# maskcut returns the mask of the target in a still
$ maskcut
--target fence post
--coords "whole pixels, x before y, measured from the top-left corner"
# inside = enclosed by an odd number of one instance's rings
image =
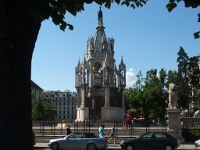
[[[54,125],[54,138],[55,136],[55,123]]]
[[[75,131],[75,119],[74,121],[74,133]]]
[[[63,121],[61,119],[61,136],[62,134],[62,129],[63,123],[62,125]]]
[[[44,134],[44,121],[42,121],[42,126],[43,124],[42,131],[42,137]]]

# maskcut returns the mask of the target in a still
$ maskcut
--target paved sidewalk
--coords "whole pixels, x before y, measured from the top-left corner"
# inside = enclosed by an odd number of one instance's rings
[[[181,146],[176,150],[195,150],[195,145],[193,144],[181,144]],[[120,145],[118,144],[113,145],[115,144],[109,144],[109,147],[106,149],[112,150],[121,149]],[[35,143],[37,144],[33,147],[38,148],[48,148],[48,143]]]

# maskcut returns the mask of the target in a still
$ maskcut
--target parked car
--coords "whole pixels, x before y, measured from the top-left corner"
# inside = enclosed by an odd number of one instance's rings
[[[35,145],[36,144],[35,135],[34,131],[32,131],[33,137],[33,145]]]
[[[104,149],[108,147],[108,143],[106,139],[107,138],[101,138],[97,135],[93,133],[72,133],[63,138],[55,139],[51,139],[48,144],[48,146],[51,150],[55,150],[66,149],[64,150],[70,149],[70,150],[74,149],[80,150],[82,149],[87,150],[91,150]]]
[[[123,150],[173,150],[173,149],[178,147],[178,142],[176,138],[175,138],[171,135],[165,132],[147,132],[143,134],[137,137],[137,138],[125,140],[121,141],[120,145]]]
[[[200,149],[200,138],[198,141],[197,139],[194,143],[196,147],[195,149]]]

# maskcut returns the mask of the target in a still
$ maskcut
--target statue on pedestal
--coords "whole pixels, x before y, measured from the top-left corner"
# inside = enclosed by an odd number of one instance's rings
[[[177,100],[177,89],[175,84],[171,83],[169,85],[169,92],[168,90],[169,96],[169,101],[168,108],[171,109],[177,109],[178,105]]]

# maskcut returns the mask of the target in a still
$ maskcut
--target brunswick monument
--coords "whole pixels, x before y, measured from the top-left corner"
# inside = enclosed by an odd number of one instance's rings
[[[169,92],[169,97],[168,112],[167,110],[169,121],[169,128],[168,126],[167,132],[183,142],[184,142],[184,137],[183,139],[182,134],[180,119],[180,114],[181,112],[179,108],[178,110],[177,95],[177,88],[175,84],[171,83],[169,85],[169,89],[168,94]]]
[[[77,66],[75,68],[75,85],[77,92],[77,104],[76,108],[77,110],[77,114],[76,121],[82,121],[90,119],[111,120],[121,120],[122,115],[125,111],[124,102],[124,90],[126,86],[126,67],[122,57],[118,69],[116,66],[114,56],[115,53],[114,48],[114,38],[107,38],[104,30],[105,28],[103,25],[103,14],[100,7],[100,9],[98,12],[98,23],[96,29],[96,33],[94,37],[90,37],[87,42],[87,50],[86,55],[83,59],[81,63],[79,59]]]

